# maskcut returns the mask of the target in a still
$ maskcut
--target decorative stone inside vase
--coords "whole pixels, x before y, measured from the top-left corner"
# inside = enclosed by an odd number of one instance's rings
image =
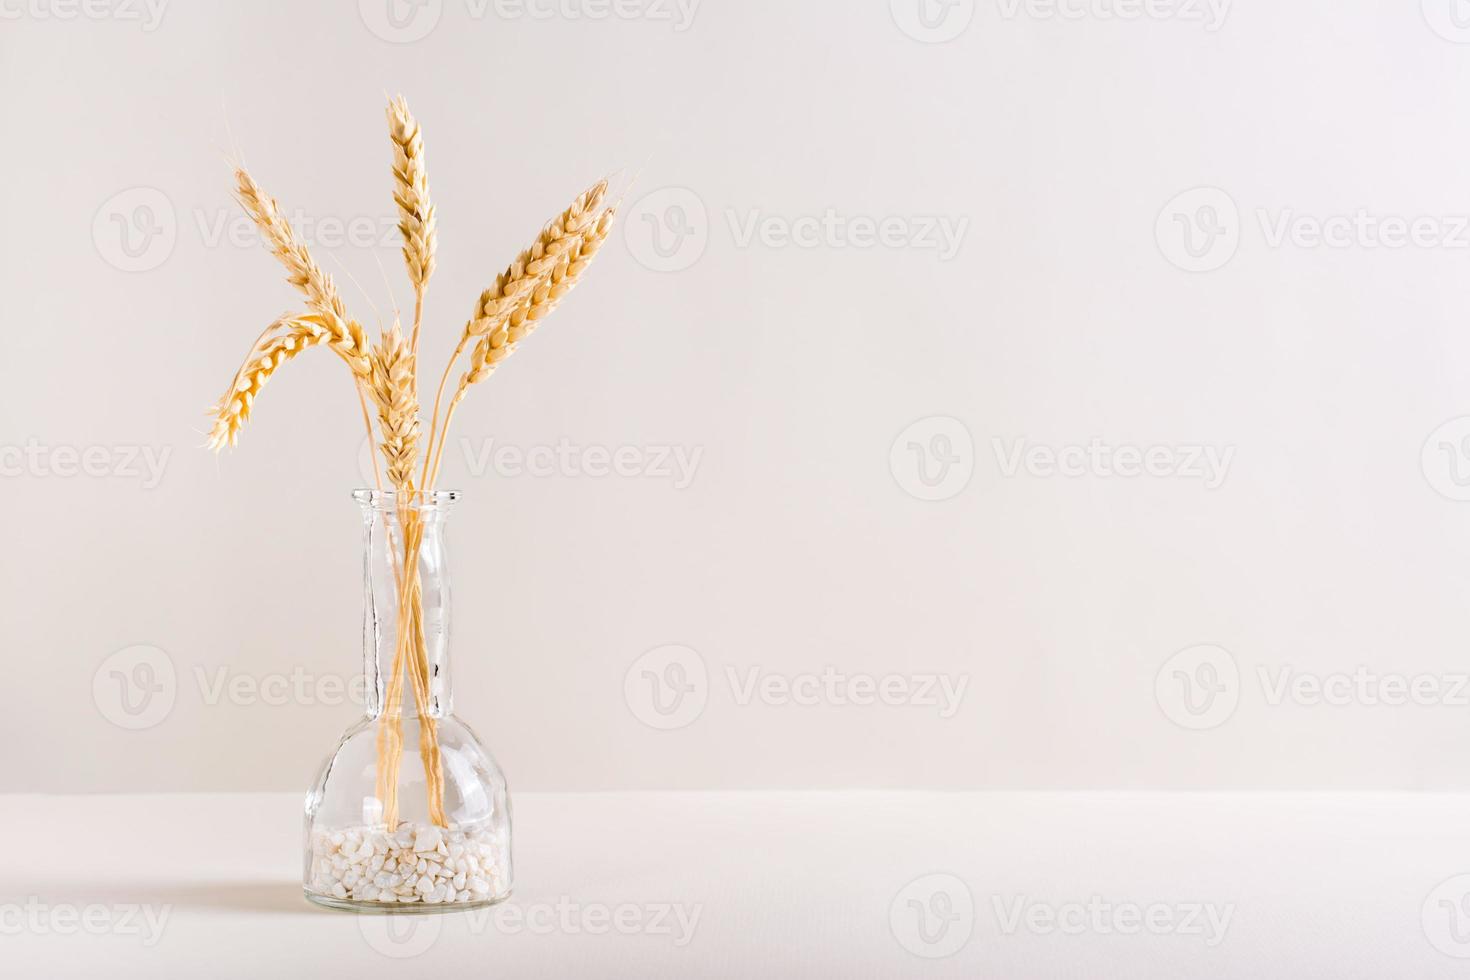
[[[489,828],[461,827],[440,828],[431,824],[403,823],[391,834],[385,827],[333,830],[317,829],[312,834],[309,883],[311,892],[341,901],[439,905],[491,902],[509,892],[504,858],[508,844]]]

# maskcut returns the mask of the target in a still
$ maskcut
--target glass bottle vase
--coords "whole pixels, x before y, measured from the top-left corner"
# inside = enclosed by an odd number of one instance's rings
[[[402,495],[389,491],[355,491],[366,523],[364,649],[366,716],[345,732],[306,798],[304,888],[308,900],[326,907],[365,912],[427,912],[460,910],[493,904],[509,896],[512,882],[511,819],[506,778],[473,731],[454,715],[449,663],[450,591],[444,537],[446,520],[459,494],[450,490]]]

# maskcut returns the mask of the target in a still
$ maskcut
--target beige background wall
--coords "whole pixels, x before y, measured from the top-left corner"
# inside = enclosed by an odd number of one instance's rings
[[[1470,533],[1470,194],[1466,182],[1470,40],[1447,2],[1105,3],[937,0],[480,3],[463,0],[216,3],[0,0],[0,215],[0,490],[5,506],[0,784],[13,791],[300,789],[356,711],[341,690],[358,673],[360,421],[342,368],[325,356],[302,357],[268,387],[239,449],[216,460],[201,449],[204,415],[257,330],[296,302],[229,197],[229,157],[238,153],[293,216],[362,319],[391,306],[378,263],[407,302],[392,226],[382,93],[404,91],[424,126],[441,238],[424,359],[440,364],[482,286],[574,192],[608,171],[635,176],[620,230],[578,294],[463,410],[445,482],[466,492],[454,526],[458,701],[520,787],[1468,787],[1465,617]]]

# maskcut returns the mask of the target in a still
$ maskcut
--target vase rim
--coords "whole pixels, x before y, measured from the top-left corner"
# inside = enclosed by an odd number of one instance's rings
[[[407,500],[401,505],[415,510],[424,510],[444,507],[459,500],[462,492],[455,490],[419,491],[415,490],[407,493]],[[377,509],[397,509],[401,506],[399,492],[389,489],[359,488],[352,491],[353,498],[362,506]]]

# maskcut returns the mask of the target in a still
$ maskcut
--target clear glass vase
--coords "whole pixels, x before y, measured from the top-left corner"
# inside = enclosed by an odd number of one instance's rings
[[[360,490],[355,493],[366,522],[364,653],[367,716],[347,730],[326,762],[306,800],[304,885],[307,899],[330,908],[368,912],[423,912],[459,910],[493,904],[509,896],[512,882],[510,806],[505,777],[473,731],[454,715],[449,663],[450,593],[444,537],[445,522],[458,494],[449,490],[400,496],[391,491]]]

